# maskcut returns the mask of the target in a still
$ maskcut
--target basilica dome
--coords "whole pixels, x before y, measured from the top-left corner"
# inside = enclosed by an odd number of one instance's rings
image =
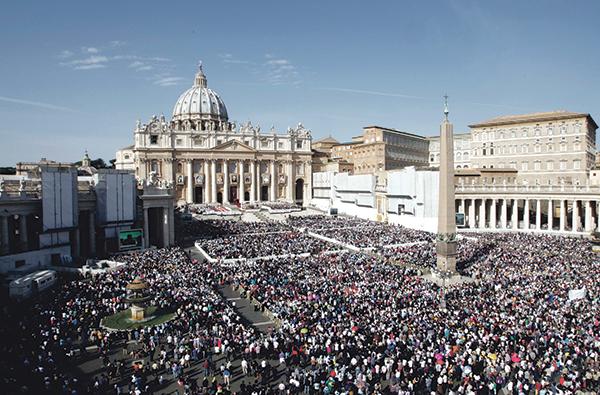
[[[179,98],[174,106],[172,118],[173,121],[200,120],[207,120],[228,122],[228,117],[227,110],[224,103],[217,93],[207,87],[207,79],[203,72],[202,65],[200,65],[199,70],[195,77],[194,84],[191,88],[185,91]]]

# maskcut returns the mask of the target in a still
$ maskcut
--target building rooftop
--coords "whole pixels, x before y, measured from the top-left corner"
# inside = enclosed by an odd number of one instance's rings
[[[402,131],[396,129],[378,126],[376,125],[369,125],[371,126],[366,126],[362,128],[364,129],[368,129],[372,128],[376,129],[380,129],[387,132],[396,133],[405,135],[419,138],[424,139],[427,137],[413,133]]]
[[[340,142],[331,136],[327,136],[329,137],[322,138],[313,142],[313,144],[320,143],[329,143],[340,144],[338,143]]]
[[[526,114],[501,116],[490,119],[474,124],[468,126],[472,128],[478,127],[493,126],[516,124],[526,122],[539,122],[556,120],[569,119],[579,117],[588,117],[596,128],[598,127],[595,121],[591,117],[589,113],[579,113],[562,110],[556,110],[558,111],[532,113]]]

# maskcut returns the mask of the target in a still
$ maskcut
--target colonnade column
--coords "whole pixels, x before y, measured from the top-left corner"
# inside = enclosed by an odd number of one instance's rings
[[[238,164],[238,202],[241,203],[244,201],[244,187],[245,189],[244,180],[244,161],[239,159]]]
[[[559,229],[562,233],[565,229],[565,217],[566,213],[565,206],[565,200],[560,199],[560,212],[559,225]]]
[[[541,230],[541,201],[542,200],[538,199],[536,201],[536,230]]]
[[[553,229],[553,219],[554,213],[553,200],[549,198],[548,202],[547,219],[548,225],[547,227],[549,231],[552,231]]]
[[[496,204],[497,206],[497,201],[496,199],[492,199],[492,203],[490,213],[490,228],[492,229],[496,229],[497,221],[496,219],[497,215],[497,209]]]
[[[514,230],[518,230],[518,199],[513,199],[512,214],[512,229]]]
[[[216,204],[217,200],[217,193],[216,172],[216,162],[213,158],[210,161],[210,176],[211,202]]]
[[[524,199],[524,214],[523,219],[524,225],[524,229],[529,230],[530,228],[530,203],[529,199]]]
[[[475,218],[475,199],[470,199],[469,212],[469,216],[468,220],[469,224],[469,228],[475,228],[475,223],[476,225]]]
[[[479,228],[486,228],[486,201],[485,199],[481,199],[481,203],[479,209]]]
[[[211,201],[211,190],[209,182],[212,178],[213,177],[211,173],[210,172],[210,166],[209,161],[205,160],[203,164],[204,178],[204,183],[203,187],[204,189],[203,198],[203,202],[206,203],[210,203]]]
[[[276,201],[277,199],[277,188],[276,169],[275,162],[273,159],[270,163],[271,187],[270,193],[271,191],[270,200],[272,201]]]
[[[96,237],[95,218],[95,214],[93,210],[92,209],[89,213],[89,236],[90,254],[95,256],[96,252]]]
[[[223,204],[228,204],[229,202],[229,194],[230,190],[229,185],[229,167],[228,160],[223,160],[223,169],[224,177],[223,186],[224,184],[223,191]]]
[[[250,202],[255,202],[256,200],[256,161],[251,159],[250,164],[251,181],[250,190]]]
[[[585,201],[585,231],[590,233],[593,229],[593,219],[592,215],[591,202],[589,201]]]
[[[573,232],[577,232],[580,226],[580,222],[578,206],[578,202],[577,200],[573,200],[572,209],[572,230]]]
[[[149,225],[148,220],[149,222],[148,208],[144,208],[143,210],[144,216],[144,245],[145,249],[150,247],[149,240]]]
[[[193,160],[187,160],[186,163],[187,182],[186,193],[186,199],[187,203],[194,203],[194,192],[193,187],[194,183],[193,176]]]
[[[460,213],[465,214],[465,199],[460,199],[460,203],[459,210]]]
[[[0,216],[0,229],[1,237],[0,250],[4,253],[8,253],[9,249],[9,243],[8,222],[8,217],[6,216]]]
[[[24,250],[25,249],[26,249],[28,245],[27,224],[27,216],[22,214],[20,215],[19,216],[19,240],[20,248]]]
[[[508,199],[504,198],[502,200],[501,212],[501,216],[500,221],[502,230],[507,228],[507,200]]]

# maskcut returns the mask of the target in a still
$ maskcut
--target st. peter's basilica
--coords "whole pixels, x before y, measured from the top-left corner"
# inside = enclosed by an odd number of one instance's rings
[[[267,133],[249,122],[240,125],[230,122],[225,104],[218,94],[207,86],[207,79],[200,64],[192,87],[183,92],[175,104],[171,120],[167,121],[164,116],[153,116],[146,125],[138,121],[134,133],[134,144],[118,151],[116,155],[116,169],[134,170],[139,183],[149,180],[167,185],[174,185],[176,201],[191,203],[236,203],[266,201],[283,201],[308,204],[311,194],[311,132],[299,124],[294,128],[289,128],[285,134],[278,134],[273,127]]]

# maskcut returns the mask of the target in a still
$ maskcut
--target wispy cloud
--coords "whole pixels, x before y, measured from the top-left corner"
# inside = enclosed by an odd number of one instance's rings
[[[232,65],[239,65],[243,67],[260,81],[264,84],[275,85],[296,85],[301,83],[302,79],[297,67],[288,59],[280,57],[270,53],[266,53],[263,59],[253,60],[241,59],[230,53],[223,53],[218,55],[225,66]]]
[[[48,103],[33,101],[24,99],[14,98],[10,97],[0,96],[0,101],[5,102],[16,104],[20,104],[30,106],[47,109],[61,111],[72,112],[76,111],[70,108],[69,108]]]
[[[162,87],[166,87],[171,86],[178,85],[181,80],[182,82],[183,78],[181,77],[176,77],[170,76],[168,77],[164,77],[154,80],[154,84]]]
[[[269,83],[273,85],[291,84],[294,85],[300,84],[302,81],[296,67],[290,60],[283,58],[278,58],[271,54],[266,54],[265,57],[268,60],[264,63],[265,69],[265,80]]]
[[[141,61],[133,61],[135,62],[130,63],[128,67],[133,69],[136,71],[143,71],[152,70],[153,68],[154,67]]]
[[[75,54],[72,51],[68,50],[63,50],[57,57],[61,59],[66,59],[71,57]]]
[[[114,40],[103,46],[83,46],[76,50],[64,50],[56,56],[61,60],[60,65],[75,70],[88,70],[101,69],[109,67],[120,68],[127,70],[131,70],[137,73],[146,73],[149,71],[159,72],[153,76],[149,76],[146,78],[156,85],[161,86],[168,86],[175,85],[182,78],[171,75],[171,71],[173,67],[171,59],[166,57],[154,56],[143,56],[133,53],[122,52],[126,44],[124,41]]]
[[[239,59],[235,57],[231,54],[230,53],[226,53],[224,54],[219,54],[218,56],[222,59],[223,63],[228,64],[253,64],[255,63],[248,60],[245,60]]]
[[[318,90],[323,90],[356,94],[363,94],[376,96],[391,97],[406,99],[412,99],[441,102],[441,97],[430,97],[413,95],[398,93],[376,91],[334,87],[315,88]],[[504,108],[525,111],[531,111],[531,108],[527,108],[497,103],[487,103],[475,101],[464,100],[458,97],[453,102],[468,105]]]
[[[92,55],[85,58],[80,59],[76,59],[71,61],[60,63],[64,66],[68,66],[76,70],[87,70],[91,69],[104,68],[109,61],[108,57],[101,55]]]
[[[112,47],[121,47],[126,45],[126,42],[124,41],[116,40],[112,40],[114,41],[110,41],[109,44]]]
[[[396,93],[366,90],[332,87],[324,87],[322,88],[318,88],[316,89],[324,90],[342,92],[348,93],[365,94],[378,96],[393,97],[412,99],[423,99],[428,100],[433,98],[411,95]]]

